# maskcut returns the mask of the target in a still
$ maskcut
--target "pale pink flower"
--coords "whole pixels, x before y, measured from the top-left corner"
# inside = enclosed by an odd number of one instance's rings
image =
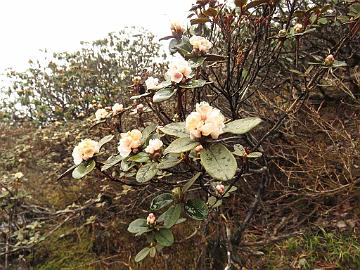
[[[222,132],[225,125],[224,123],[225,119],[219,110],[214,108],[205,102],[200,102],[202,103],[196,105],[196,111],[191,113],[186,119],[185,123],[186,129],[190,132],[190,136],[192,139],[199,138],[202,136],[208,136],[210,135],[213,139],[217,139]]]
[[[118,113],[122,111],[123,111],[124,108],[123,104],[116,103],[112,106],[112,110],[114,114]]]
[[[149,142],[148,146],[145,148],[145,152],[150,153],[148,154],[152,154],[157,151],[163,146],[163,142],[159,139],[150,139]]]
[[[203,146],[201,145],[199,145],[195,147],[195,151],[198,153],[202,151],[203,150]]]
[[[75,147],[72,153],[72,156],[76,165],[79,165],[83,160],[87,160],[91,158],[97,153],[99,152],[99,147],[98,142],[90,139],[84,139],[76,146]]]
[[[127,157],[131,152],[132,151],[138,148],[141,144],[142,133],[138,130],[137,129],[133,129],[133,130],[126,133],[121,133],[121,138],[119,142],[118,150],[121,156],[123,157]]]
[[[108,116],[109,112],[105,109],[99,109],[95,112],[95,116],[96,120],[100,120],[106,118]]]
[[[171,23],[170,27],[172,34],[176,36],[179,35],[183,34],[185,30],[181,23],[179,21],[173,20]]]
[[[159,84],[159,80],[158,79],[153,77],[150,77],[145,81],[146,87],[148,90],[154,89],[158,89],[157,88]]]
[[[176,83],[180,83],[183,79],[188,77],[191,73],[191,68],[188,62],[183,60],[182,61],[178,61],[174,62],[171,64],[167,73],[167,75],[170,79],[172,81]]]
[[[210,41],[203,37],[199,36],[192,36],[189,41],[191,42],[189,43],[193,46],[193,50],[196,51],[203,53],[206,53],[211,49],[213,45]]]

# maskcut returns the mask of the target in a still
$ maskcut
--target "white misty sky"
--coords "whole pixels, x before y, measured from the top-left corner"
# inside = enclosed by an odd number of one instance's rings
[[[196,0],[0,0],[0,74],[8,67],[13,67],[19,70],[26,69],[28,59],[35,58],[40,55],[39,49],[46,49],[50,52],[57,51],[69,51],[79,48],[81,41],[90,41],[105,37],[107,33],[119,30],[125,26],[142,26],[160,37],[170,35],[170,20],[176,19],[185,22],[191,5]]]

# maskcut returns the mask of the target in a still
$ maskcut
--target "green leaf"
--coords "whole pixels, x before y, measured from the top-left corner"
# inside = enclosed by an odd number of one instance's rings
[[[188,137],[182,137],[184,138],[179,138],[175,140],[165,149],[164,154],[173,153],[180,153],[192,150],[193,149],[198,145],[199,145],[199,142],[193,140]]]
[[[108,135],[104,137],[98,142],[99,149],[105,144],[111,141],[114,137],[114,135]]]
[[[144,152],[139,152],[139,153],[135,155],[130,157],[129,159],[128,157],[128,161],[132,161],[134,162],[141,163],[148,162],[150,159],[148,154]]]
[[[139,262],[146,258],[149,254],[150,252],[150,248],[148,247],[143,248],[138,254],[137,254],[135,258],[135,262]]]
[[[155,234],[155,238],[158,244],[162,245],[163,246],[169,247],[170,246],[174,243],[174,237],[170,229],[162,228],[157,232]]]
[[[168,205],[173,202],[173,197],[171,193],[164,193],[155,197],[152,201],[150,206],[150,210],[156,211],[163,208],[164,207]]]
[[[91,161],[84,161],[74,169],[72,173],[72,177],[76,179],[79,179],[83,177],[92,171],[95,167],[96,163],[94,160],[89,160]]]
[[[155,247],[151,247],[150,250],[149,255],[150,253],[150,257],[155,257],[156,253],[156,248]]]
[[[125,172],[129,171],[131,168],[135,166],[135,164],[131,163],[128,162],[127,159],[123,159],[121,162],[120,167],[121,165],[121,170]]]
[[[192,219],[199,220],[203,220],[207,218],[208,214],[208,208],[205,202],[202,200],[198,198],[190,200],[185,204],[185,211]]]
[[[224,133],[231,133],[240,135],[248,132],[262,122],[262,121],[260,118],[256,117],[250,117],[246,118],[235,120],[226,124],[224,129],[223,132]]]
[[[136,176],[136,180],[141,183],[147,182],[148,181],[152,179],[156,174],[158,170],[157,168],[157,164],[152,162],[147,164],[146,164],[141,167],[140,168],[137,173]]]
[[[182,189],[182,193],[185,193],[195,182],[199,177],[201,174],[201,172],[199,172],[193,176],[183,187]]]
[[[153,102],[161,102],[169,99],[175,94],[177,90],[175,89],[169,88],[165,88],[163,89],[159,89],[161,90],[157,91],[153,97]]]
[[[247,153],[245,149],[242,145],[238,144],[234,145],[234,150],[233,154],[239,156],[241,156],[242,157],[247,155]]]
[[[250,158],[258,158],[262,156],[262,153],[260,152],[252,152],[248,154],[247,157]]]
[[[194,79],[192,80],[187,83],[183,85],[180,86],[183,88],[189,89],[203,87],[207,82],[204,80],[196,80]]]
[[[123,160],[123,157],[120,155],[115,155],[110,157],[105,161],[103,166],[101,167],[101,171],[104,171],[119,163],[119,162]]]
[[[173,122],[175,123],[171,123],[159,129],[162,131],[162,132],[168,135],[179,137],[189,137],[189,133],[187,131],[185,127],[185,122]]]
[[[131,233],[132,233],[136,234],[145,230],[146,229],[147,231],[151,231],[151,228],[148,227],[146,219],[140,219],[142,218],[134,220],[130,223],[127,230]]]
[[[216,179],[222,180],[224,181],[229,180],[233,178],[236,172],[237,167],[237,163],[233,155],[224,145],[220,144],[213,144],[208,148],[206,148],[201,151],[200,154],[201,163],[209,175]]]
[[[173,155],[169,154],[164,157],[157,166],[158,169],[168,169],[173,167],[177,165],[182,162],[178,155]]]
[[[151,133],[152,133],[156,130],[157,126],[156,124],[152,123],[149,125],[142,131],[141,144],[144,144],[149,137],[150,137]]]
[[[179,204],[177,204],[172,206],[160,216],[159,215],[158,222],[164,222],[164,227],[167,228],[171,228],[177,222],[180,217],[181,211],[181,205]]]
[[[222,200],[219,200],[215,197],[211,196],[208,198],[208,202],[207,202],[210,208],[216,208],[220,206],[221,206],[222,202]]]

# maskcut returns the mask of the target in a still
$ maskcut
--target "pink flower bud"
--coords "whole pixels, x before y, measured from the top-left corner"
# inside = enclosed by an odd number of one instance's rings
[[[147,224],[149,225],[153,225],[155,223],[156,219],[155,215],[152,213],[150,213],[147,218]]]
[[[217,186],[216,184],[216,189],[218,193],[222,195],[223,193],[224,195],[225,189],[224,185],[220,184],[218,184]]]
[[[203,146],[201,145],[199,145],[195,147],[195,151],[198,153],[203,150]]]
[[[335,59],[333,55],[331,54],[329,54],[325,59],[324,61],[325,65],[330,66],[334,63]]]

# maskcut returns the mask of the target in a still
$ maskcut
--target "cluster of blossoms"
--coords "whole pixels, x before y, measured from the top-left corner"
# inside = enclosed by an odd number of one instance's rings
[[[146,152],[150,154],[154,154],[156,152],[160,150],[163,145],[163,142],[159,139],[150,139],[149,142],[148,146],[145,148],[145,152]]]
[[[95,113],[95,117],[97,121],[102,120],[100,119],[104,119],[111,113],[107,110],[102,108],[100,109],[98,109]],[[122,104],[116,103],[111,107],[111,109],[114,115],[124,110],[124,106]]]
[[[118,150],[121,156],[123,157],[127,157],[133,151],[137,149],[141,146],[141,142],[142,134],[138,129],[133,129],[133,130],[126,133],[121,133],[121,138],[119,142]]]
[[[112,110],[114,114],[116,114],[124,110],[124,108],[123,104],[116,103],[112,106]]]
[[[98,142],[90,139],[83,139],[73,150],[72,156],[76,165],[79,165],[83,160],[87,160],[91,158],[97,153],[99,152],[99,146]]]
[[[179,83],[188,78],[191,73],[192,70],[188,62],[183,60],[184,61],[178,61],[174,62],[170,65],[169,69],[166,74],[169,77],[172,82]]]
[[[158,79],[153,77],[149,77],[145,82],[145,83],[147,90],[157,89],[158,85],[159,85],[159,81]]]
[[[206,102],[202,102],[196,105],[196,111],[191,113],[186,119],[186,123],[185,124],[186,128],[189,132],[192,139],[199,138],[202,136],[208,136],[210,135],[213,139],[217,139],[223,131],[225,118],[219,110],[212,107]]]
[[[190,43],[193,47],[193,50],[196,52],[202,53],[206,53],[211,49],[213,45],[210,41],[203,37],[199,36],[194,36],[189,39]]]

